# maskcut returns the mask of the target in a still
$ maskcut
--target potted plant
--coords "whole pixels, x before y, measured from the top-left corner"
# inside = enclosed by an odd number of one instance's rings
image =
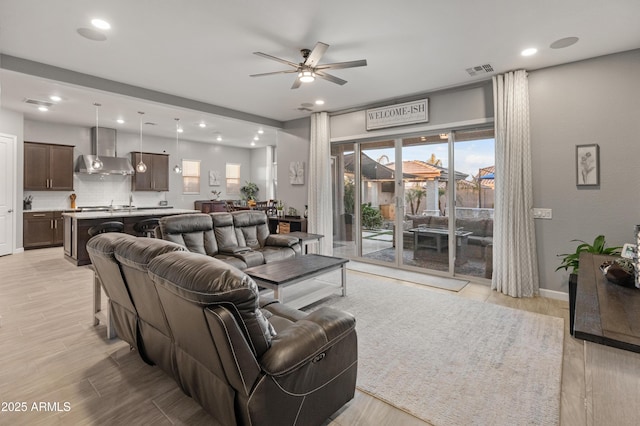
[[[579,266],[579,260],[580,254],[584,252],[596,254],[611,255],[619,254],[621,247],[606,247],[606,243],[604,235],[600,235],[595,238],[593,245],[581,240],[572,240],[572,242],[580,242],[573,253],[560,254],[557,256],[562,257],[562,263],[556,269],[556,271],[563,269],[567,270],[571,267],[571,272],[569,276],[569,291],[570,313],[570,334],[574,335],[574,322],[575,304],[577,285],[577,281]]]
[[[256,196],[259,191],[259,188],[257,184],[252,182],[246,181],[244,186],[240,188],[240,191],[243,196],[243,199],[247,200],[247,201],[256,199]]]
[[[571,273],[577,277],[579,266],[579,260],[580,254],[584,252],[588,253],[608,255],[615,255],[620,253],[621,247],[606,247],[605,237],[602,235],[597,236],[592,245],[582,240],[572,240],[572,242],[581,242],[576,248],[575,252],[571,253],[560,254],[557,256],[562,257],[562,263],[556,269],[556,271],[563,269],[567,270],[570,268],[572,269]]]

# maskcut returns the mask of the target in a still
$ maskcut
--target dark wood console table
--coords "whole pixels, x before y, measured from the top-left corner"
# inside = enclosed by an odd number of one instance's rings
[[[608,282],[598,267],[605,261],[614,258],[610,256],[581,253],[580,258],[576,297],[574,337],[581,339],[626,350],[640,353],[640,290],[624,287]]]
[[[307,232],[307,219],[296,216],[292,216],[278,217],[270,216],[268,219],[269,232],[273,234],[277,233],[279,223],[289,224],[289,232]]]
[[[204,213],[219,212],[227,212],[226,201],[214,200],[199,200],[194,202],[194,208]]]

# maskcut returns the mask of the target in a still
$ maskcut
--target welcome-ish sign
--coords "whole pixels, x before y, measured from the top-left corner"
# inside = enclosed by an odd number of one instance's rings
[[[366,110],[366,130],[371,130],[389,127],[426,122],[428,122],[428,98],[421,100],[415,101],[389,106]]]

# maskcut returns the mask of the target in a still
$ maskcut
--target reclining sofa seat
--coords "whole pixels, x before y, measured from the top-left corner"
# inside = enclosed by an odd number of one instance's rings
[[[119,265],[133,302],[138,314],[138,328],[142,341],[145,355],[150,362],[158,366],[169,375],[180,383],[177,376],[174,340],[170,329],[154,283],[147,273],[147,267],[151,260],[160,255],[173,252],[186,251],[184,247],[178,244],[162,240],[141,237],[117,241],[114,248],[114,256]]]
[[[268,219],[264,211],[248,210],[243,211],[236,211],[229,213],[221,213],[231,215],[233,220],[233,224],[239,246],[249,247],[254,251],[261,253],[263,258],[263,263],[270,263],[276,261],[288,259],[301,255],[301,249],[297,238],[283,234],[270,234],[268,223]]]
[[[357,341],[354,316],[325,306],[308,315],[274,301],[263,302],[260,309],[258,288],[254,281],[241,271],[217,259],[187,252],[171,252],[156,257],[148,264],[148,273],[155,284],[170,328],[175,340],[177,373],[184,390],[203,406],[216,420],[225,425],[319,425],[354,396],[357,371]]]
[[[159,238],[179,244],[187,248],[188,251],[213,257],[224,261],[240,269],[246,269],[247,265],[243,260],[231,254],[224,254],[220,253],[217,241],[214,235],[212,218],[209,214],[199,213],[167,216],[160,218],[156,234]]]
[[[160,238],[177,243],[186,247],[189,251],[207,255],[224,261],[242,270],[265,263],[292,258],[301,255],[301,248],[297,238],[285,235],[270,234],[266,214],[261,211],[238,211],[234,212],[219,212],[208,214],[199,213],[183,215],[167,216],[160,219],[157,233]]]
[[[134,236],[122,233],[105,233],[88,240],[86,247],[94,269],[108,298],[111,319],[117,336],[128,343],[131,347],[135,348],[145,361],[151,363],[145,356],[144,350],[141,346],[141,340],[138,327],[138,312],[132,300],[128,287],[123,278],[119,265],[114,257],[114,249],[117,242],[136,238]]]

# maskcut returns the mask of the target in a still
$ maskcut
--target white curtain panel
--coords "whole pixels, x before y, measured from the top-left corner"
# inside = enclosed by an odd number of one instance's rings
[[[496,166],[494,242],[492,289],[514,297],[530,297],[538,293],[539,288],[538,267],[534,229],[531,160],[529,114],[528,80],[526,71],[520,70],[493,77],[493,83],[496,153]]]
[[[322,251],[318,254],[332,255],[333,249],[333,234],[331,184],[330,139],[330,119],[326,112],[311,114],[310,155],[308,177],[308,232],[324,235],[321,243]],[[309,246],[310,253],[313,247]]]

